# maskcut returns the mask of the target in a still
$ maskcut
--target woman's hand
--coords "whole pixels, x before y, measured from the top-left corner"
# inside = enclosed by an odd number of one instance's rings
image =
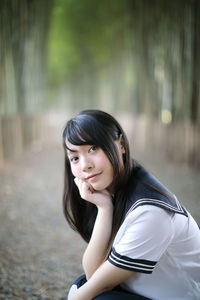
[[[106,189],[101,191],[98,191],[94,190],[92,186],[87,182],[76,177],[74,180],[79,190],[80,195],[82,199],[86,200],[96,205],[98,208],[111,207],[113,206],[112,202],[112,198],[110,194]]]

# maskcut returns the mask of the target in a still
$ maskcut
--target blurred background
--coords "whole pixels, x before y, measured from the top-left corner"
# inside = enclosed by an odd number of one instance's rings
[[[200,166],[199,148],[200,144],[199,132],[200,116],[199,94],[200,71],[200,5],[198,0],[177,0],[173,1],[155,0],[127,0],[107,1],[87,0],[82,1],[60,0],[33,1],[23,0],[1,1],[0,8],[1,21],[0,28],[1,57],[0,66],[0,166],[4,160],[22,151],[26,146],[40,141],[46,136],[45,129],[47,125],[58,126],[62,115],[64,119],[85,108],[100,108],[121,117],[128,123],[137,148],[181,162],[187,163],[196,167]]]
[[[176,0],[172,1],[158,0],[72,0],[1,0],[0,5],[0,196],[1,200],[0,215],[1,219],[0,234],[0,299],[66,299],[66,291],[74,278],[82,273],[80,262],[84,244],[66,225],[62,212],[63,157],[61,141],[62,130],[66,121],[82,109],[95,108],[104,110],[114,115],[125,129],[129,138],[133,156],[150,169],[169,187],[200,223],[199,189],[200,175],[200,20],[200,0]]]

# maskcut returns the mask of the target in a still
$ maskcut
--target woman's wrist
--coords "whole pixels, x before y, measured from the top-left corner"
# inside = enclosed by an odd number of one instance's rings
[[[112,202],[102,205],[98,205],[97,207],[98,211],[98,213],[108,214],[112,214],[114,209],[113,204]]]
[[[106,211],[110,210],[108,211],[113,211],[113,200],[111,195],[106,191],[107,194],[101,194],[104,196],[100,198],[102,199],[98,199],[101,200],[97,202],[96,205],[98,209],[98,210],[102,210],[102,211],[106,210]]]

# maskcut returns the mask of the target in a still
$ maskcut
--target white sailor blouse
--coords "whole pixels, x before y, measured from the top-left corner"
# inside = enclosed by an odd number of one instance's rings
[[[180,203],[174,195],[153,176],[141,167],[137,167],[132,174],[133,179],[130,184],[129,198],[126,207],[126,212],[124,220],[118,232],[114,241],[111,253],[108,259],[109,262],[117,267],[137,272],[120,286],[125,289],[156,300],[200,299],[200,232],[196,223],[192,217]]]

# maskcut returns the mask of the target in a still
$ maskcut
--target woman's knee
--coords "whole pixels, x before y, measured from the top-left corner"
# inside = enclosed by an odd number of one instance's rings
[[[70,300],[71,297],[77,290],[79,288],[84,284],[85,284],[87,280],[86,281],[86,277],[84,273],[83,275],[77,278],[72,284],[72,285],[69,290],[68,295],[68,300]]]
[[[87,282],[86,277],[86,275],[84,274],[82,275],[75,280],[72,285],[76,285],[78,289],[79,288],[81,287],[81,286]]]

